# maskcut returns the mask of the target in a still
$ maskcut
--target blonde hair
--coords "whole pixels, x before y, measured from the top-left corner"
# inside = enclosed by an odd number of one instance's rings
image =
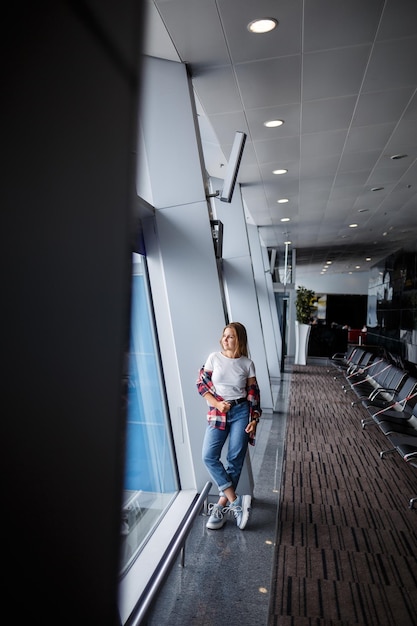
[[[237,339],[237,345],[234,356],[237,357],[243,356],[248,357],[249,355],[248,346],[247,333],[246,329],[244,325],[238,322],[231,322],[225,326],[223,330],[222,338],[226,329],[230,328],[235,330]],[[221,343],[222,337],[220,340],[220,345]]]

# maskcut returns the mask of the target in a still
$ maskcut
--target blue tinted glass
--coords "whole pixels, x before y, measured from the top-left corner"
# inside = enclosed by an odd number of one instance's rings
[[[122,543],[122,572],[126,569],[140,551],[141,546],[153,530],[171,502],[178,490],[178,483],[171,434],[166,406],[164,384],[161,372],[159,354],[154,327],[154,320],[144,257],[135,254],[134,259],[132,284],[131,329],[127,394],[127,418],[125,464],[125,475],[121,530],[123,538]]]

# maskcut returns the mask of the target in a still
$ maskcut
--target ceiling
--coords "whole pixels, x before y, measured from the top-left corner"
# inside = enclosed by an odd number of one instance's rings
[[[329,260],[328,271],[342,273],[368,270],[374,263],[400,248],[417,250],[417,0],[147,0],[148,14],[145,54],[187,63],[196,96],[206,169],[211,176],[223,178],[236,130],[248,133],[238,179],[241,185],[248,220],[257,225],[265,246],[283,253],[286,241],[291,241],[289,249],[295,248],[297,265],[318,274]],[[247,28],[249,21],[264,17],[276,18],[279,26],[267,34],[252,34]],[[275,128],[264,127],[264,121],[281,118],[285,124]],[[272,174],[278,168],[289,170],[283,175]]]

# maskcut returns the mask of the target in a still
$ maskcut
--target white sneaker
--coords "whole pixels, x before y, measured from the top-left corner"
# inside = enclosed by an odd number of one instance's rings
[[[216,503],[214,504],[210,504],[208,508],[208,512],[210,513],[210,516],[206,526],[209,529],[218,529],[222,527],[226,523],[226,519],[223,513],[223,507]]]
[[[247,495],[238,496],[234,502],[225,507],[224,512],[227,511],[231,512],[235,517],[237,525],[242,531],[245,528],[249,518],[251,501],[251,496]]]

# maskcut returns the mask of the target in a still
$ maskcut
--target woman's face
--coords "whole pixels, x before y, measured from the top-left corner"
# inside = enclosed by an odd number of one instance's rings
[[[235,329],[227,327],[224,331],[221,342],[224,351],[230,351],[234,353],[237,347],[237,337]]]

